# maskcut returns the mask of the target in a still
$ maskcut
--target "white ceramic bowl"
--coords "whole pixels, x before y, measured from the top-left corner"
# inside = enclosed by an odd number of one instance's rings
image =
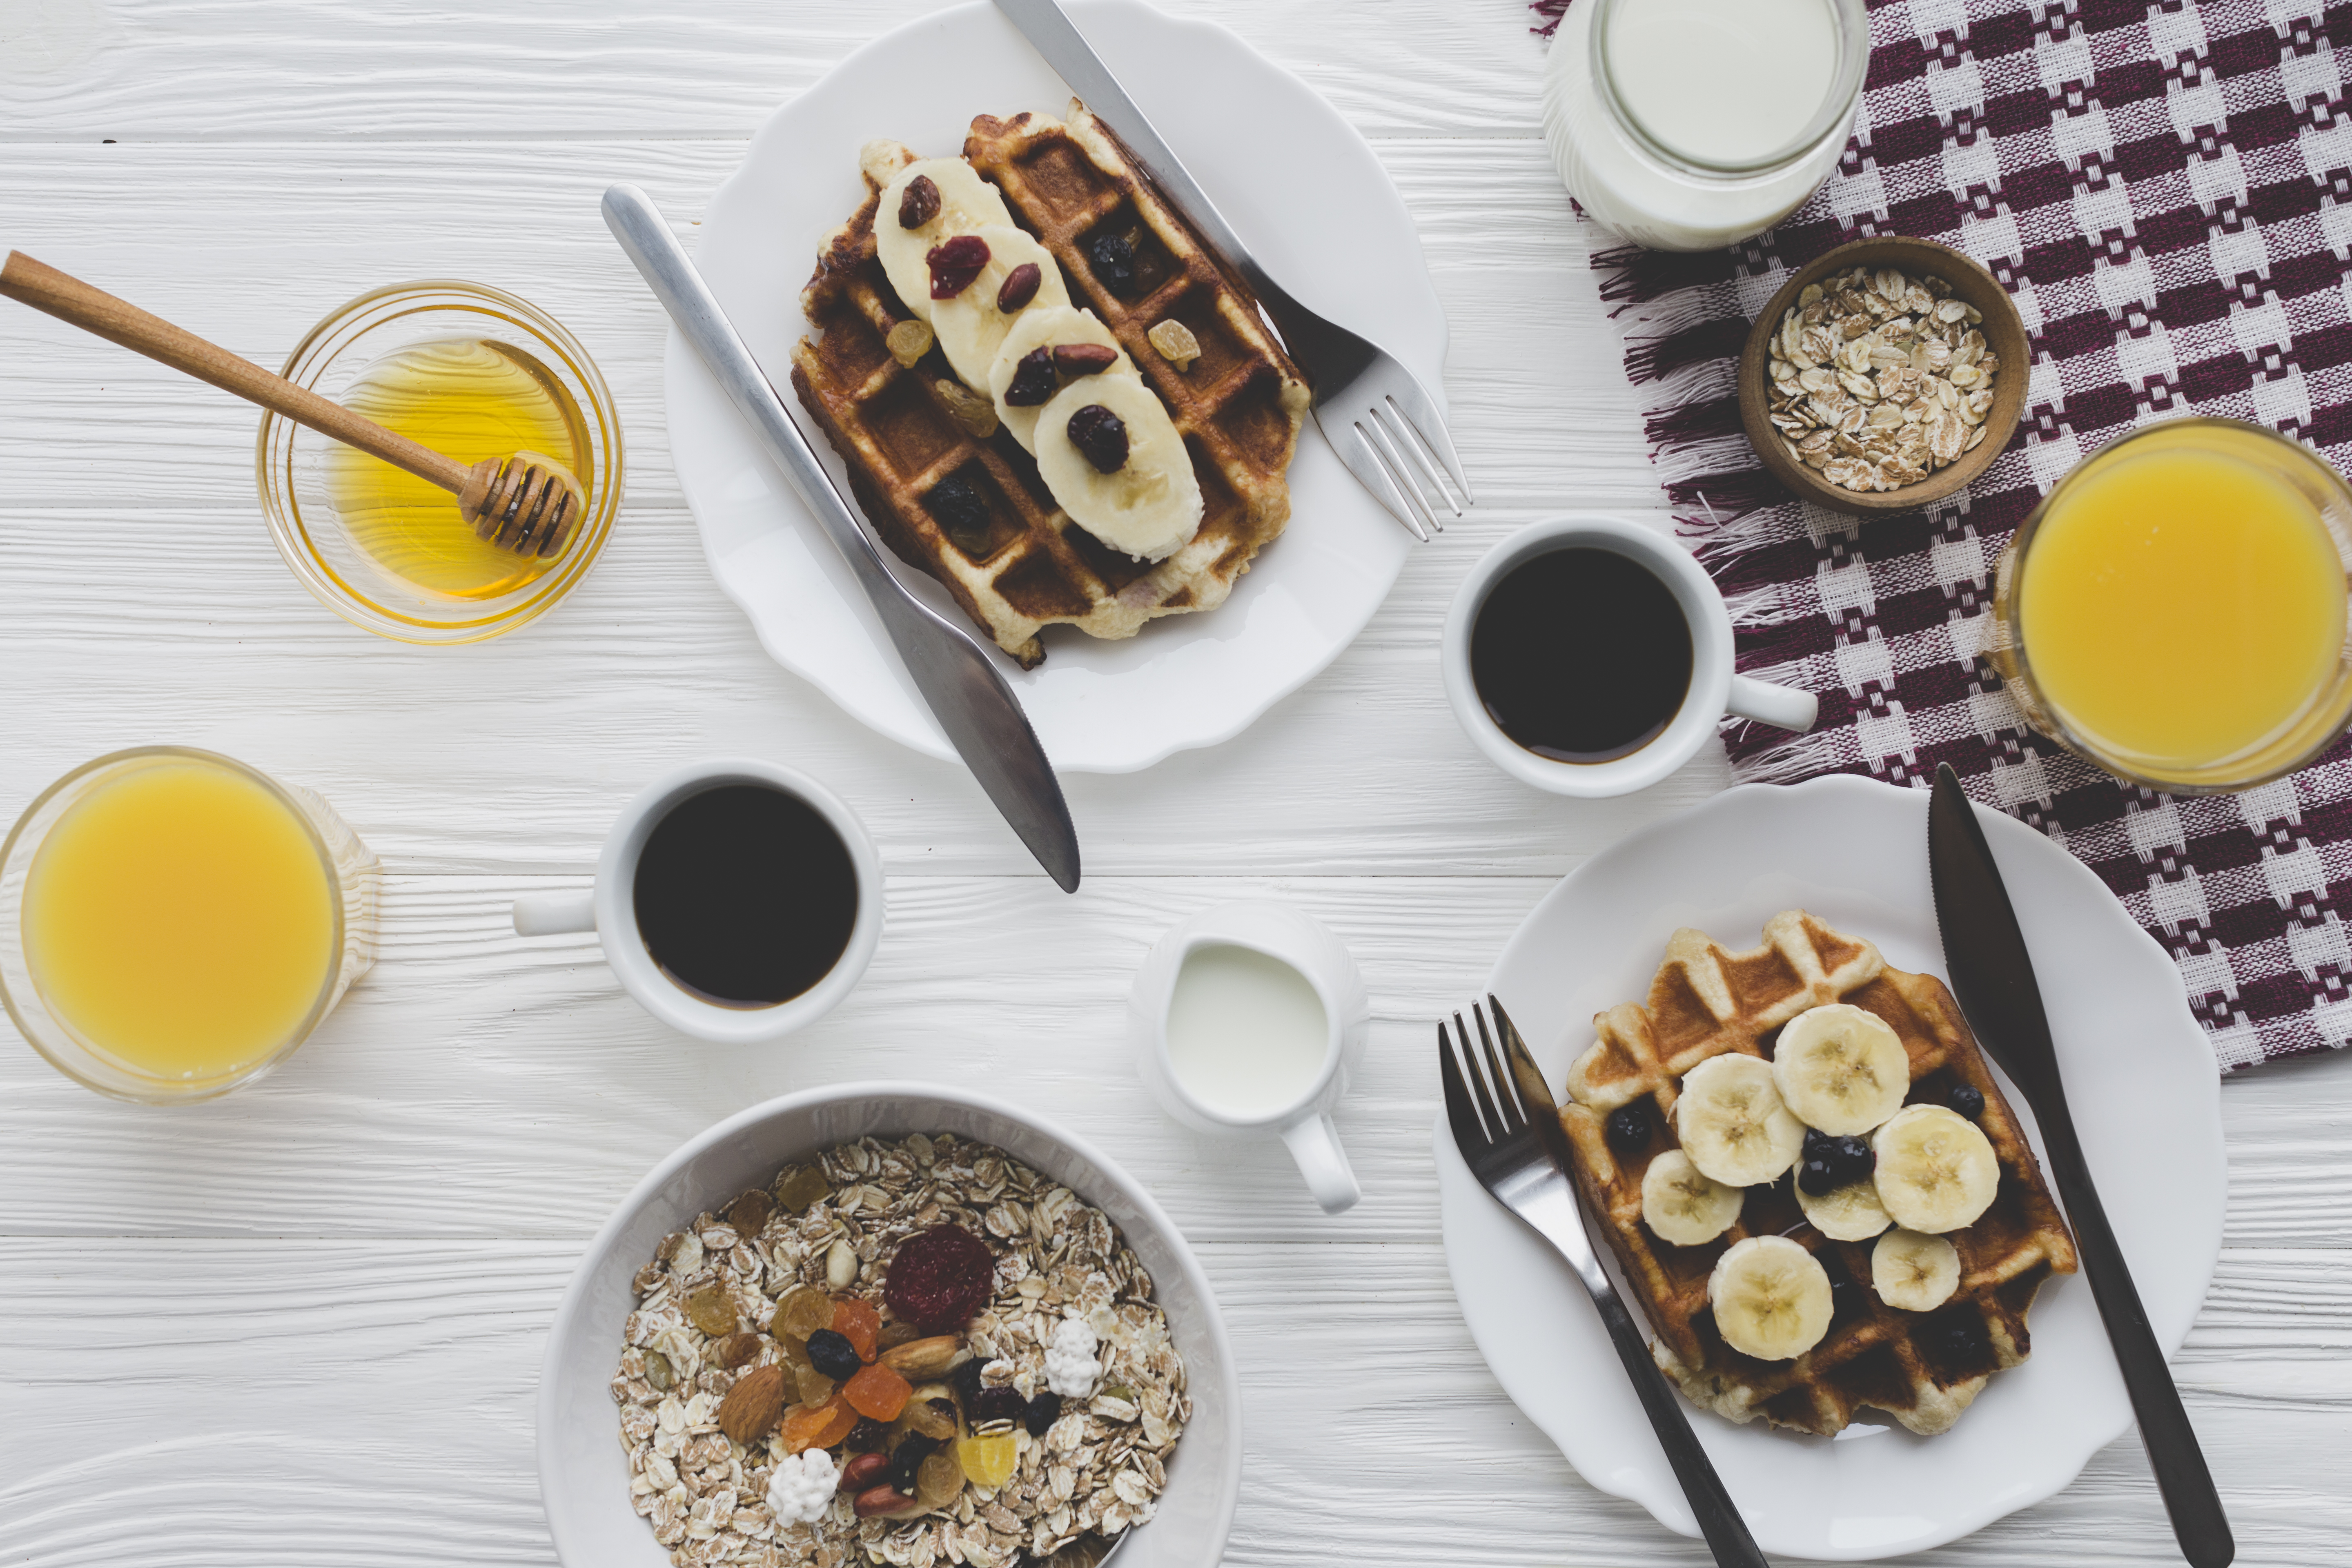
[[[1231,1349],[1212,1289],[1189,1246],[1154,1198],[1106,1155],[1064,1130],[992,1098],[943,1086],[856,1082],[806,1090],[753,1107],[697,1135],[659,1163],[619,1205],[593,1239],[557,1310],[543,1368],[538,1405],[538,1454],[543,1505],[558,1557],[566,1568],[667,1568],[668,1554],[629,1505],[629,1481],[610,1385],[634,1298],[630,1280],[663,1236],[749,1187],[766,1184],[781,1165],[858,1137],[949,1132],[990,1142],[1068,1187],[1108,1215],[1151,1275],[1175,1344],[1187,1363],[1193,1416],[1167,1467],[1168,1483],[1154,1521],[1129,1532],[1117,1558],[1120,1568],[1216,1568],[1237,1506],[1240,1478],[1239,1390]]]

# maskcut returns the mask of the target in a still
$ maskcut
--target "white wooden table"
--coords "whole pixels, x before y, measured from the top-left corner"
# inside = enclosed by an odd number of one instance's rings
[[[1598,848],[1723,786],[1719,752],[1639,798],[1592,805],[1535,795],[1478,760],[1444,704],[1433,647],[1450,592],[1482,550],[1528,520],[1575,504],[1663,516],[1579,226],[1537,140],[1538,44],[1519,0],[1167,0],[1226,23],[1324,92],[1375,144],[1417,219],[1452,324],[1453,429],[1480,491],[1475,516],[1413,556],[1388,605],[1338,664],[1236,740],[1131,776],[1066,780],[1088,867],[1076,898],[1054,891],[962,773],[882,742],[766,658],[710,579],[667,460],[659,389],[664,323],[596,216],[606,183],[635,180],[679,218],[698,212],[762,118],[858,45],[934,0],[322,5],[294,0],[0,0],[0,249],[12,243],[268,363],[342,299],[411,276],[467,276],[516,290],[566,321],[602,362],[627,423],[630,499],[602,564],[567,605],[506,640],[438,652],[378,641],[314,604],[278,563],[257,511],[249,408],[29,311],[0,305],[0,821],[68,766],[112,747],[170,740],[222,750],[326,794],[388,865],[382,962],[286,1069],[225,1103],[161,1111],[103,1101],[13,1044],[0,1050],[0,1562],[15,1564],[549,1564],[533,1464],[532,1399],[548,1316],[590,1232],[649,1163],[709,1121],[788,1089],[868,1076],[1006,1087],[1121,1153],[1203,1252],[1242,1360],[1248,1445],[1235,1563],[1702,1563],[1704,1552],[1583,1484],[1503,1397],[1462,1327],[1443,1265],[1428,1139],[1435,1105],[1428,1019],[1462,1000],[1550,881]],[[778,1049],[730,1051],[672,1036],[626,1001],[588,939],[518,940],[506,910],[520,891],[581,886],[617,806],[656,773],[721,751],[787,760],[831,783],[871,825],[888,867],[888,925],[867,980],[837,1014]],[[2352,1546],[2352,1060],[2266,1068],[2225,1086],[2234,1194],[2220,1274],[2178,1372],[2250,1564],[2341,1564]],[[1205,1145],[1158,1114],[1129,1068],[1121,1030],[1128,976],[1159,931],[1205,903],[1265,891],[1299,901],[1342,933],[1368,973],[1377,1015],[1366,1072],[1339,1118],[1367,1193],[1347,1217],[1320,1218],[1278,1148]],[[2127,1436],[2057,1498],[1925,1559],[1942,1563],[2177,1562],[2138,1441]]]

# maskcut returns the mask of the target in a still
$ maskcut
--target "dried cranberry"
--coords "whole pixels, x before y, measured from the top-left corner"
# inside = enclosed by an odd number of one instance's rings
[[[998,293],[997,307],[1001,312],[1011,313],[1024,308],[1034,299],[1042,284],[1042,269],[1034,263],[1023,263],[1007,273]]]
[[[1122,233],[1100,237],[1092,247],[1092,258],[1096,273],[1102,283],[1115,293],[1122,293],[1132,284],[1135,275],[1135,252],[1132,241]]]
[[[951,1224],[919,1232],[901,1243],[887,1268],[883,1298],[895,1316],[929,1335],[958,1331],[986,1305],[993,1292],[995,1260],[987,1245],[972,1233]]]
[[[861,1417],[852,1428],[844,1441],[844,1447],[851,1453],[865,1455],[880,1455],[887,1449],[889,1426],[867,1417]]]
[[[975,1428],[999,1422],[1013,1422],[1024,1420],[1028,1404],[1012,1386],[982,1387],[977,1396],[967,1401],[965,1412],[968,1424]]]
[[[1098,471],[1108,474],[1118,471],[1128,461],[1129,444],[1124,421],[1102,405],[1087,405],[1072,415],[1066,428],[1069,440]]]
[[[991,521],[986,502],[977,487],[959,474],[951,474],[940,480],[926,496],[925,504],[953,542],[968,552],[978,553],[984,550],[991,533]]]
[[[1032,1436],[1042,1437],[1059,1417],[1062,1408],[1062,1397],[1050,1389],[1042,1389],[1028,1401],[1024,1419],[1026,1429]]]
[[[1071,343],[1055,346],[1053,352],[1054,366],[1062,374],[1072,378],[1099,374],[1109,369],[1117,362],[1118,351],[1113,348],[1097,343]]]
[[[941,195],[936,184],[927,175],[918,175],[904,187],[897,220],[903,229],[911,230],[919,228],[936,217],[941,207]]]
[[[1004,402],[1011,406],[1027,407],[1040,405],[1048,400],[1058,388],[1052,349],[1041,348],[1023,357],[1016,364],[1015,374],[1003,394]]]
[[[950,238],[926,254],[930,280],[930,297],[935,300],[954,299],[971,284],[989,261],[991,252],[985,241],[974,235],[961,235]]]

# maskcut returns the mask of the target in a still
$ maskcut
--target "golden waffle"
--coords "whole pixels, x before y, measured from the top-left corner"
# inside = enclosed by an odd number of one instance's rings
[[[1043,660],[1042,626],[1065,623],[1104,639],[1133,636],[1148,619],[1219,605],[1260,548],[1281,533],[1290,514],[1286,472],[1312,398],[1297,371],[1258,321],[1255,300],[1135,173],[1119,145],[1081,110],[1067,124],[1039,115],[975,119],[964,153],[1062,267],[1075,304],[1092,309],[1118,338],[1183,435],[1203,494],[1204,514],[1194,539],[1156,565],[1108,548],[1070,521],[1041,480],[1034,459],[1005,432],[977,439],[954,420],[937,384],[954,375],[937,348],[908,371],[884,347],[889,328],[911,317],[877,260],[873,228],[880,188],[912,153],[865,159],[867,200],[825,244],[802,301],[817,335],[795,345],[793,384],[846,464],[857,501],[898,554],[938,578],[1004,650],[1027,668]],[[948,475],[959,475],[984,499],[989,528],[951,531],[926,506],[925,496]],[[1116,291],[1097,275],[1090,249],[1111,233],[1129,236],[1137,258],[1130,285]],[[1183,373],[1150,346],[1148,330],[1171,317],[1190,327],[1203,352]]]
[[[1623,1003],[1594,1019],[1599,1039],[1570,1067],[1562,1121],[1573,1146],[1573,1177],[1590,1211],[1601,1217],[1621,1268],[1655,1331],[1654,1358],[1693,1401],[1738,1423],[1756,1418],[1826,1436],[1843,1428],[1861,1405],[1883,1410],[1922,1435],[1948,1430],[1996,1371],[2021,1363],[2031,1350],[2026,1312],[2044,1279],[2076,1269],[2074,1247],[2029,1144],[1949,992],[1937,978],[1889,969],[1872,943],[1836,931],[1801,910],[1767,921],[1761,947],[1732,952],[1694,929],[1675,932],[1644,1005]],[[1832,1242],[1805,1222],[1789,1177],[1748,1190],[1739,1220],[1719,1238],[1695,1247],[1664,1244],[1642,1223],[1642,1177],[1651,1160],[1676,1144],[1668,1117],[1679,1079],[1704,1059],[1731,1051],[1769,1058],[1780,1026],[1812,1006],[1842,1001],[1875,1013],[1897,1032],[1910,1058],[1909,1103],[1942,1103],[1954,1087],[1969,1084],[1984,1095],[1979,1124],[2000,1161],[2000,1183],[1991,1206],[1973,1224],[1947,1235],[1961,1256],[1962,1281],[1947,1304],[1925,1314],[1887,1308],[1870,1288],[1872,1242]],[[1811,1250],[1832,1279],[1835,1309],[1823,1341],[1795,1361],[1762,1362],[1731,1350],[1716,1332],[1708,1306],[1708,1278],[1720,1254],[1744,1237],[1784,1234]],[[1611,1148],[1604,1125],[1612,1110],[1645,1097],[1650,1103],[1648,1143],[1629,1155]]]

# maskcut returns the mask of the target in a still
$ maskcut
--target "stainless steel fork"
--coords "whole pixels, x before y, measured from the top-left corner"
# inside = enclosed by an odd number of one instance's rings
[[[1318,424],[1349,470],[1417,538],[1424,542],[1442,527],[1441,507],[1458,518],[1472,499],[1470,485],[1434,401],[1406,366],[1377,344],[1304,307],[1268,276],[1190,173],[1055,0],[994,0],[997,5],[1084,103],[1124,142],[1170,204],[1211,242],[1255,291],[1285,346],[1312,382]]]
[[[1767,1568],[1765,1560],[1690,1426],[1682,1402],[1651,1356],[1642,1335],[1594,1252],[1567,1168],[1570,1153],[1549,1087],[1498,1000],[1489,994],[1486,1005],[1495,1016],[1492,1034],[1485,1012],[1473,1003],[1479,1047],[1475,1050],[1460,1013],[1454,1014],[1454,1042],[1438,1024],[1441,1072],[1448,1116],[1457,1147],[1474,1175],[1487,1191],[1544,1237],[1569,1262],[1583,1281],[1717,1563],[1723,1568]]]

